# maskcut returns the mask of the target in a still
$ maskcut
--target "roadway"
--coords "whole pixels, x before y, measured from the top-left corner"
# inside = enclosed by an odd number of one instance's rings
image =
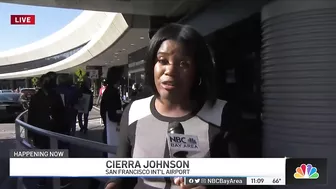
[[[0,123],[0,178],[0,189],[16,189],[16,179],[9,177],[9,149],[15,148],[15,134],[14,123]],[[85,134],[79,132],[79,128],[77,124],[77,131],[76,136],[82,138],[95,141],[102,142],[102,134],[103,128],[100,124],[100,118],[99,111],[95,108],[90,112],[89,121],[89,131]],[[72,145],[70,149],[71,156],[76,157],[102,157],[102,153],[97,151],[78,146]],[[69,189],[79,189],[77,188],[85,189],[89,188],[90,179],[82,178],[75,178],[71,180],[72,185],[66,188]],[[32,178],[23,179],[28,189],[36,189],[37,179]],[[94,189],[102,189],[105,183],[101,183],[99,187]],[[51,189],[51,185],[44,188]]]

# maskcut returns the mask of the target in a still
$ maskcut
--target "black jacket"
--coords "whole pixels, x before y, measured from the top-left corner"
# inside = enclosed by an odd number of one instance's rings
[[[119,91],[117,88],[113,87],[107,87],[104,93],[103,94],[101,103],[100,108],[100,114],[105,126],[106,126],[106,112],[108,112],[108,116],[111,121],[115,122],[119,122],[121,118],[121,114],[116,111],[121,110],[121,101]]]
[[[28,124],[47,130],[64,134],[67,131],[66,126],[64,123],[64,108],[61,96],[54,91],[50,91],[47,95],[43,90],[39,90],[31,99],[30,104],[28,110]],[[48,148],[49,144],[49,138],[32,132],[29,132],[28,136],[32,137],[36,146],[44,148]]]
[[[87,110],[91,111],[93,107],[93,94],[91,90],[87,88],[83,87],[79,89],[81,90],[79,91],[83,94],[87,94],[90,95],[90,98],[89,109]]]

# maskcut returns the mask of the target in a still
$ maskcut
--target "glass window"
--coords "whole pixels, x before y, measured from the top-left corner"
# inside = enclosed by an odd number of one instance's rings
[[[20,94],[10,93],[3,93],[1,94],[0,95],[0,101],[3,102],[9,102],[18,101],[20,96]]]

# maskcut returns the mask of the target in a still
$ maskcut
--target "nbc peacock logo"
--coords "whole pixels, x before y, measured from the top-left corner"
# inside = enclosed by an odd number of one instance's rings
[[[301,166],[296,168],[296,173],[295,171],[294,178],[297,179],[315,179],[319,178],[319,173],[317,172],[317,168],[312,166],[311,164],[301,164]]]

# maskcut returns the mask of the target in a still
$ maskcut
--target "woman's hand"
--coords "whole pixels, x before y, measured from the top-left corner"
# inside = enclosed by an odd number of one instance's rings
[[[184,179],[185,178],[179,177],[174,179],[174,183],[179,186],[180,186],[181,189],[206,189],[206,187],[205,186],[193,185],[185,185],[184,183]]]

